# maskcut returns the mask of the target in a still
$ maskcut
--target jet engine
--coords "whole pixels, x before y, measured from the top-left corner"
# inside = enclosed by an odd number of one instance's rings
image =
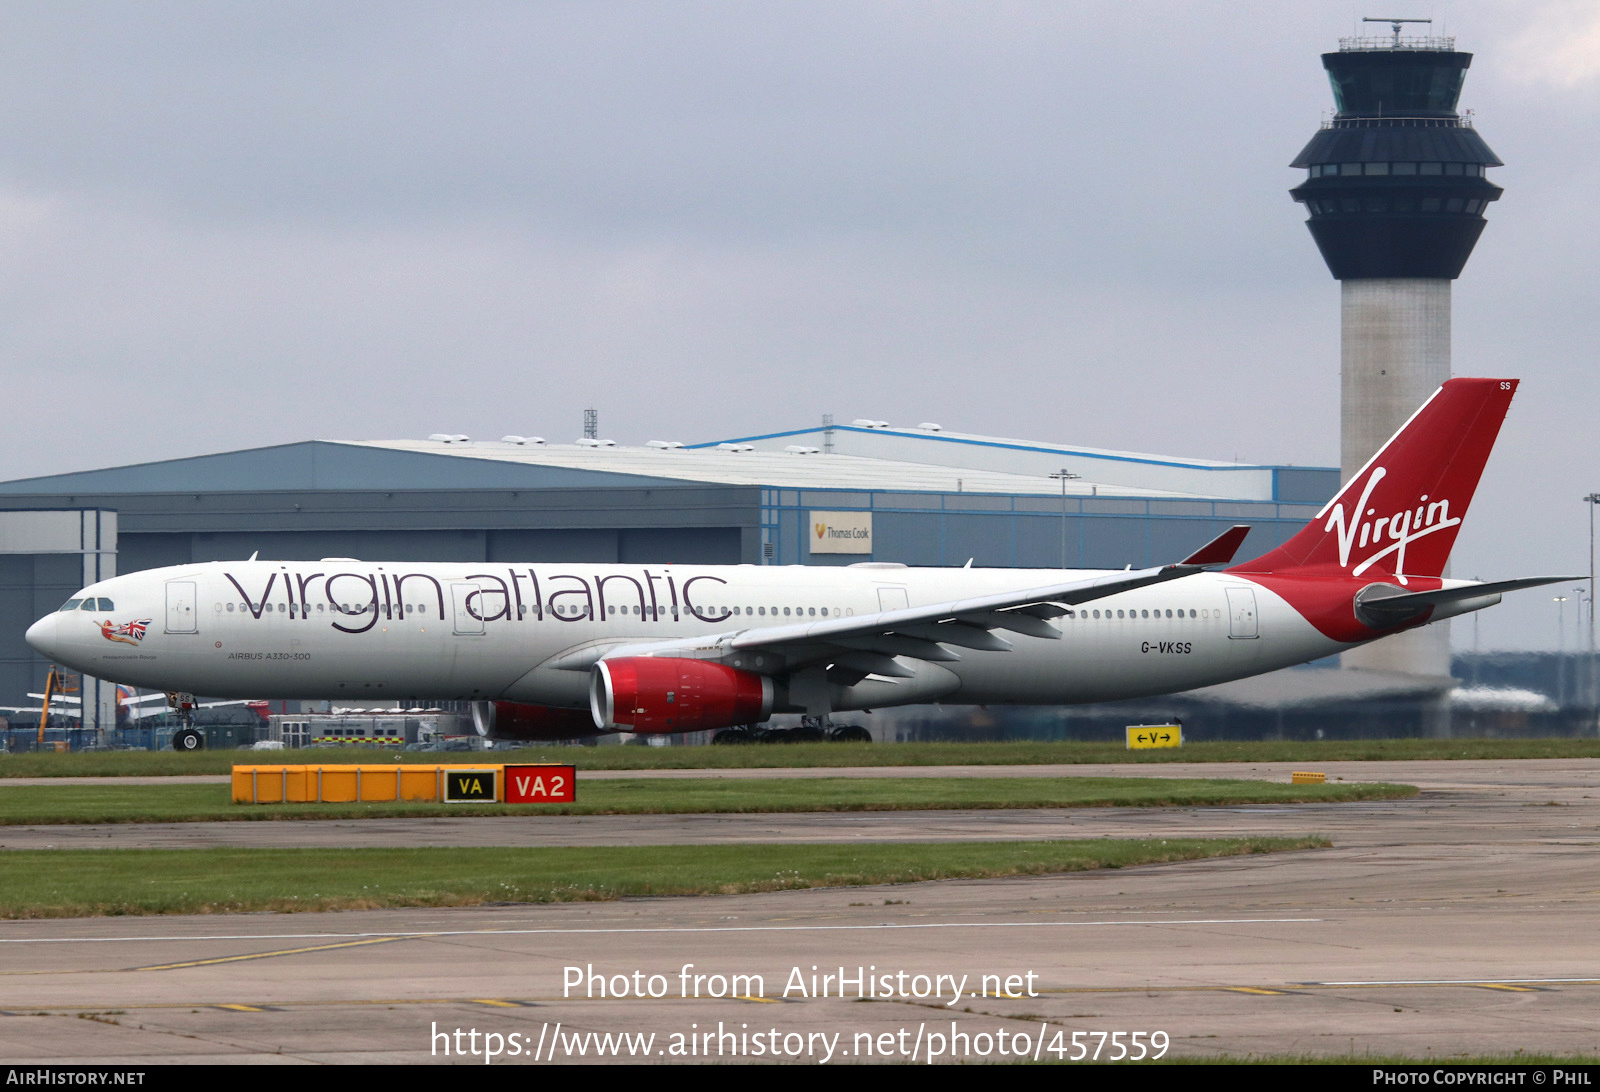
[[[565,709],[502,701],[474,701],[471,706],[473,726],[479,735],[491,739],[540,742],[586,738],[601,734],[587,710]]]
[[[773,708],[774,688],[769,678],[716,663],[687,658],[631,657],[600,661],[592,668],[590,695],[593,722],[602,729],[644,733],[686,732],[756,723],[768,718]]]

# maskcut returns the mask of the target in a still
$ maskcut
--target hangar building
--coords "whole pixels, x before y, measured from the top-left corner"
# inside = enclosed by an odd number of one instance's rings
[[[1338,489],[1337,469],[1226,463],[954,433],[929,425],[906,429],[860,421],[689,446],[658,441],[637,448],[592,438],[556,445],[532,438],[301,442],[0,483],[0,705],[23,706],[42,688],[48,665],[25,646],[24,630],[90,580],[147,568],[244,557],[311,559],[333,556],[429,561],[565,561],[792,565],[887,561],[926,566],[1137,567],[1176,560],[1234,523],[1252,524],[1248,554],[1274,548],[1298,529]],[[86,679],[87,727],[112,727],[115,717],[113,688]],[[846,528],[840,537],[817,536],[818,526]]]

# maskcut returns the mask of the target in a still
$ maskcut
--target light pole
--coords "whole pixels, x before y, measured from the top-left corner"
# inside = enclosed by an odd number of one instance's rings
[[[1556,684],[1557,694],[1556,698],[1558,707],[1564,707],[1565,693],[1564,634],[1564,604],[1568,598],[1564,596],[1557,596],[1552,598],[1558,605],[1558,650]]]
[[[1575,585],[1572,591],[1577,603],[1575,622],[1574,645],[1573,690],[1574,702],[1585,706],[1589,705],[1590,681],[1588,672],[1591,665],[1590,658],[1582,655],[1583,645],[1584,611],[1586,604],[1592,615],[1592,603],[1588,602],[1587,589],[1582,585]],[[1580,671],[1580,665],[1585,669]]]
[[[1067,498],[1066,493],[1068,480],[1080,479],[1080,475],[1070,472],[1067,468],[1063,468],[1056,472],[1052,472],[1049,476],[1061,482],[1061,539],[1060,543],[1061,553],[1061,569],[1067,569]]]
[[[1590,561],[1589,586],[1589,612],[1587,697],[1591,713],[1600,712],[1600,692],[1597,688],[1596,639],[1594,611],[1595,593],[1595,507],[1600,504],[1600,493],[1592,493],[1582,498],[1589,506],[1589,557]]]

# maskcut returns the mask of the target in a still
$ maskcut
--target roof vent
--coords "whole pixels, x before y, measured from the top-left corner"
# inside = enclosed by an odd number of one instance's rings
[[[606,448],[618,446],[614,440],[585,437],[573,441],[576,446],[591,448]]]
[[[502,437],[500,442],[518,445],[544,445],[546,442],[544,438],[533,436],[527,437],[515,435],[507,435]]]
[[[857,427],[875,429],[881,429],[888,428],[890,424],[886,421],[869,419],[856,419],[852,421],[852,425]]]
[[[726,442],[717,444],[717,449],[725,451],[738,453],[755,451],[754,445]]]
[[[648,448],[660,450],[674,450],[683,448],[685,445],[681,442],[673,441],[651,440],[644,445]]]
[[[930,422],[923,422],[918,425],[917,428],[929,431],[938,432],[942,430],[941,424]]]
[[[811,446],[799,445],[789,445],[784,448],[785,452],[801,455],[808,455],[820,453],[820,448]]]
[[[470,437],[464,434],[450,434],[437,433],[429,435],[428,440],[446,443],[456,443],[469,441]]]

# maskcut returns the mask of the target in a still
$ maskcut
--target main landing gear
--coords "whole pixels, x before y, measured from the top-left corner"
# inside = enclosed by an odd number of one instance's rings
[[[760,726],[741,726],[718,731],[713,737],[711,743],[719,745],[762,743],[794,743],[817,742],[872,743],[871,733],[860,725],[832,725],[827,716],[804,716],[799,726],[789,729],[764,728]]]

